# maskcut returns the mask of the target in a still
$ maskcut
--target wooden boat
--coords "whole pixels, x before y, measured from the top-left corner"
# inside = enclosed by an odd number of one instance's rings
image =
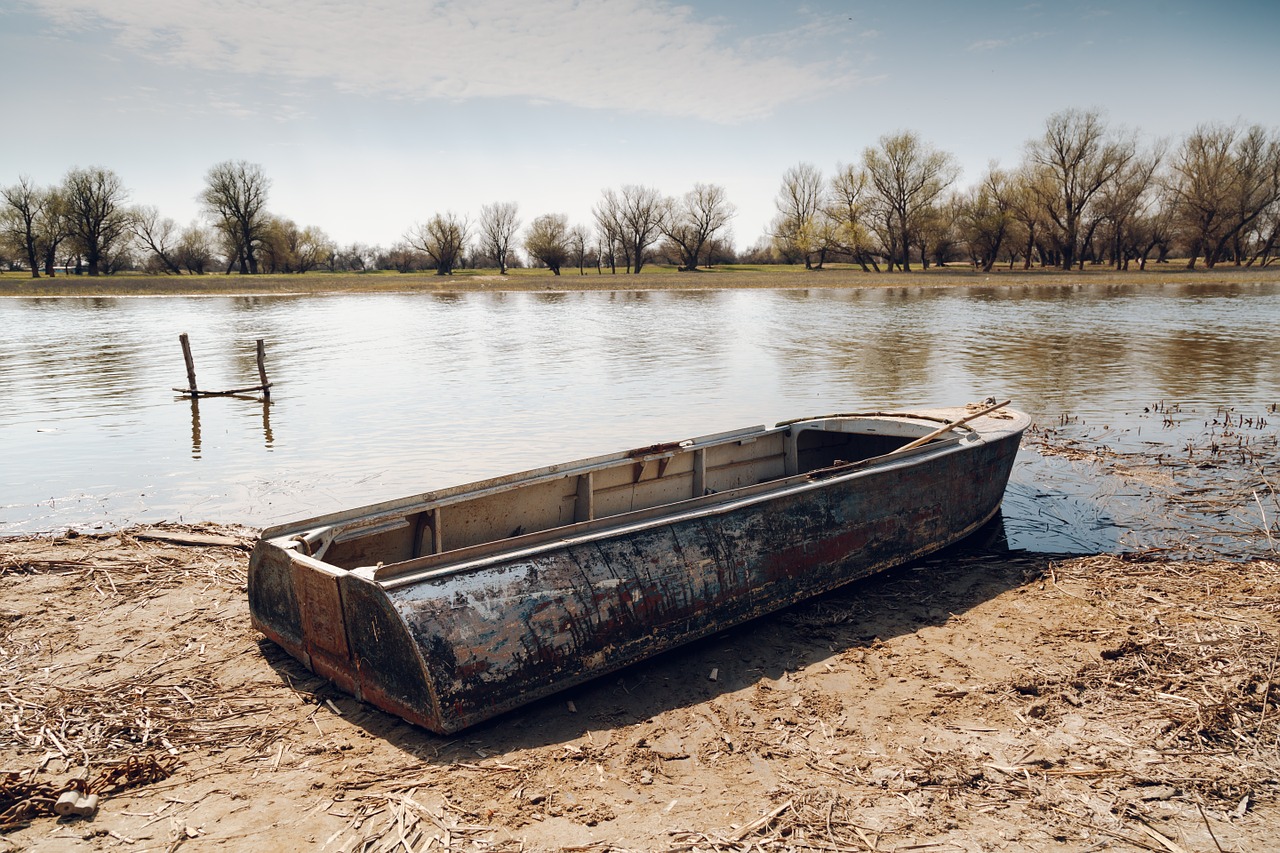
[[[556,465],[276,527],[264,531],[251,557],[248,587],[254,626],[316,673],[364,701],[439,733],[451,733],[541,697],[949,545],[974,531],[997,514],[1027,417],[999,406],[822,416],[716,434]]]

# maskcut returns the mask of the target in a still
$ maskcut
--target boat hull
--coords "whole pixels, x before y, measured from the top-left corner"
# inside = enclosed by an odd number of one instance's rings
[[[575,530],[508,552],[488,553],[462,563],[389,573],[375,569],[339,570],[264,537],[251,560],[250,594],[255,626],[313,669],[350,693],[436,732],[451,733],[539,698],[942,548],[970,534],[997,514],[1026,419],[965,444],[888,458],[869,466],[791,478],[778,488],[672,506],[669,512]]]

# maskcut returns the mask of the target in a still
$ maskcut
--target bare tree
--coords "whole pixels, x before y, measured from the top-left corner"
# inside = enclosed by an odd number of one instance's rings
[[[1158,142],[1149,149],[1136,152],[1123,169],[1100,191],[1097,202],[1096,217],[1106,230],[1107,250],[1115,269],[1128,269],[1130,261],[1139,257],[1142,252],[1140,246],[1149,236],[1149,230],[1136,228],[1139,219],[1145,219],[1147,213],[1158,200],[1157,172],[1164,158],[1166,144]]]
[[[1012,208],[1012,187],[1009,175],[992,162],[982,181],[958,198],[956,223],[959,235],[967,246],[974,266],[985,272],[992,270],[1014,219]]]
[[[832,241],[836,249],[852,257],[864,271],[869,271],[868,264],[878,273],[879,266],[874,257],[874,242],[869,222],[873,212],[874,200],[869,178],[865,170],[852,165],[838,164],[836,173],[830,183],[824,215],[832,225]]]
[[[567,262],[571,253],[571,232],[566,214],[544,214],[534,219],[527,230],[524,243],[527,252],[543,264],[555,275],[560,275],[562,266]]]
[[[222,162],[210,168],[205,178],[206,186],[199,197],[206,213],[217,228],[223,232],[225,242],[230,251],[228,268],[238,263],[242,274],[257,274],[258,268],[257,251],[268,222],[266,206],[271,182],[259,165],[240,160]]]
[[[1042,136],[1027,143],[1027,165],[1038,175],[1030,185],[1039,193],[1039,200],[1051,224],[1050,235],[1057,248],[1062,269],[1069,270],[1082,257],[1091,230],[1089,226],[1090,205],[1107,184],[1117,178],[1135,156],[1136,144],[1131,135],[1117,135],[1109,131],[1099,112],[1070,109],[1049,116]]]
[[[64,179],[63,188],[68,233],[85,259],[88,275],[98,276],[113,256],[113,251],[130,230],[131,214],[125,206],[129,194],[120,179],[113,171],[98,167],[86,169],[75,168],[69,171]]]
[[[426,254],[432,261],[437,275],[451,275],[462,259],[470,236],[469,222],[465,216],[460,216],[450,211],[443,214],[436,213],[424,224],[418,224],[403,236],[410,246]]]
[[[376,257],[378,253],[377,249],[358,242],[353,242],[337,253],[340,263],[344,269],[359,272],[363,272],[374,267]]]
[[[513,202],[487,204],[482,207],[478,225],[482,250],[498,262],[500,274],[506,275],[512,244],[521,224],[521,220],[518,214],[518,204]]]
[[[812,269],[812,255],[819,246],[818,222],[825,205],[823,176],[815,166],[806,162],[790,168],[785,172],[775,202],[778,213],[770,226],[775,250],[785,258],[803,259],[806,269]]]
[[[619,194],[607,189],[602,195],[602,201],[596,207],[596,218],[602,232],[617,240],[628,262],[630,271],[639,274],[645,262],[647,251],[657,240],[661,232],[666,212],[662,197],[656,189],[635,185],[625,185]]]
[[[394,269],[401,273],[407,273],[424,268],[429,259],[423,253],[407,243],[401,242],[394,245],[377,259],[377,266],[382,269]]]
[[[913,220],[910,233],[914,244],[919,250],[923,268],[928,269],[931,261],[941,267],[950,260],[954,259],[959,238],[955,227],[958,210],[957,198],[952,196],[937,201],[921,210]]]
[[[620,251],[624,254],[625,268],[629,273],[631,264],[629,249],[623,237],[625,226],[621,199],[612,189],[603,191],[601,201],[592,209],[599,238],[599,247],[598,256],[602,259],[607,258],[612,274],[617,273],[617,256]]]
[[[1263,267],[1270,265],[1276,258],[1276,249],[1280,242],[1280,202],[1272,205],[1264,216],[1258,220],[1257,236],[1253,251],[1246,264],[1249,267],[1256,263]]]
[[[696,271],[704,247],[725,227],[736,214],[736,208],[728,201],[724,188],[718,185],[698,183],[680,199],[665,199],[666,212],[662,219],[661,231],[677,249],[679,256],[679,269],[683,271]]]
[[[156,266],[166,273],[181,274],[182,268],[178,252],[180,241],[178,227],[173,219],[160,217],[158,209],[153,206],[140,206],[134,209],[131,221],[131,231],[143,248],[150,252]]]
[[[32,278],[39,278],[43,236],[42,232],[46,206],[54,202],[54,197],[50,190],[38,188],[29,177],[22,176],[17,184],[0,189],[0,199],[3,203],[0,213],[0,241],[13,247],[17,252],[25,257]]]
[[[49,277],[54,277],[57,264],[59,248],[70,236],[65,195],[60,187],[50,187],[47,191],[46,201],[41,210],[38,224],[39,242],[44,258],[44,273]]]
[[[204,226],[197,222],[193,222],[181,231],[175,253],[178,261],[191,275],[203,275],[213,263],[214,257],[215,236]]]
[[[1186,138],[1172,159],[1170,185],[1179,222],[1187,233],[1191,245],[1189,266],[1193,267],[1202,253],[1207,267],[1213,267],[1229,250],[1242,232],[1280,199],[1280,139],[1257,124],[1248,128],[1223,125],[1202,125]]]
[[[1023,269],[1029,269],[1038,250],[1043,257],[1042,244],[1051,225],[1041,199],[1053,193],[1048,186],[1048,175],[1025,164],[1009,176],[1008,198],[1019,244],[1019,252],[1023,257]]]
[[[883,221],[891,228],[892,243],[899,253],[896,259],[903,271],[910,271],[910,247],[920,240],[914,232],[916,225],[923,227],[923,218],[927,211],[958,176],[959,169],[952,156],[925,143],[913,132],[907,131],[880,137],[878,147],[868,147],[863,154],[863,166],[882,204],[888,209]],[[927,268],[927,253],[922,253],[922,261]]]
[[[580,275],[585,275],[585,269],[588,250],[591,240],[591,235],[588,229],[582,225],[575,225],[569,230],[567,243],[573,263],[578,269]]]

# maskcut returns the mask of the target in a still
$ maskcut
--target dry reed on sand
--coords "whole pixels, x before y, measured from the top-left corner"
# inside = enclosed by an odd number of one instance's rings
[[[272,737],[262,728],[263,694],[242,686],[229,691],[204,656],[205,646],[236,630],[218,619],[223,607],[237,605],[244,592],[247,532],[239,529],[171,525],[118,532],[103,536],[23,537],[0,543],[0,577],[15,579],[44,598],[41,613],[0,612],[0,755],[29,756],[29,767],[8,774],[5,813],[11,825],[48,812],[48,794],[75,788],[105,795],[169,776],[184,753],[254,745]],[[174,621],[152,625],[140,617],[146,605],[167,595],[183,596],[183,614]],[[120,636],[118,625],[137,632]]]

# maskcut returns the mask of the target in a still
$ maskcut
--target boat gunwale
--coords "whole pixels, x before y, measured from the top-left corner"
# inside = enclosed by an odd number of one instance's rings
[[[928,458],[973,449],[986,441],[963,444],[959,438],[939,440],[907,452],[878,457],[851,464],[846,473],[814,479],[808,472],[697,498],[690,498],[630,512],[504,539],[374,567],[359,567],[347,571],[359,577],[372,581],[389,590],[412,584],[480,570],[507,562],[529,558],[565,547],[633,533],[649,528],[725,514],[782,497],[838,487],[848,481],[916,464]]]
[[[673,443],[675,450],[644,456],[634,450],[570,462],[447,489],[446,502],[408,498],[280,526],[264,531],[260,539],[309,565],[338,574],[350,574],[388,589],[484,568],[497,563],[530,557],[574,543],[588,542],[651,526],[726,513],[749,505],[809,490],[836,487],[851,479],[920,462],[922,457],[961,451],[1025,430],[1030,419],[1022,412],[1010,412],[1014,418],[976,426],[982,419],[954,428],[959,434],[949,433],[910,451],[892,452],[829,469],[817,469],[702,496],[692,497],[605,517],[565,525],[386,564],[345,569],[301,551],[306,535],[327,529],[320,521],[334,517],[334,525],[368,518],[370,529],[379,518],[384,524],[399,510],[448,506],[448,498],[469,499],[526,484],[567,478],[603,465],[628,459],[657,458],[674,453],[788,430],[799,424],[832,420],[866,419],[950,422],[930,409],[919,412],[848,413],[800,418],[769,427],[755,427]],[[360,524],[352,532],[359,535]]]
[[[842,466],[838,472],[815,478],[824,468],[697,498],[691,498],[595,520],[571,524],[532,533],[374,567],[358,567],[349,571],[363,579],[376,583],[386,590],[484,569],[516,560],[527,559],[561,548],[629,534],[657,526],[730,513],[749,506],[805,492],[842,486],[852,480],[917,464],[939,456],[968,451],[1024,430],[1018,429],[987,431],[972,430],[970,435],[944,437],[906,452],[894,452]]]
[[[711,447],[782,431],[800,423],[840,419],[913,419],[945,424],[948,418],[929,413],[937,410],[924,410],[920,412],[878,412],[831,414],[807,417],[781,422],[771,427],[763,424],[695,437],[683,440],[583,458],[429,491],[390,500],[281,523],[263,529],[258,538],[265,540],[277,539],[290,534],[306,536],[324,527],[382,516],[390,517],[401,511],[415,507],[441,507],[510,489],[515,486],[565,478],[614,463],[628,461],[650,461],[682,451]],[[646,453],[656,447],[670,447],[668,451]],[[967,424],[957,428],[975,431]]]
[[[517,486],[566,478],[613,463],[632,461],[649,461],[672,455],[678,450],[687,450],[714,446],[766,434],[776,429],[761,424],[754,426],[673,442],[670,450],[645,454],[655,445],[568,461],[442,488],[404,497],[283,523],[262,530],[259,537],[262,541],[276,539],[292,534],[304,535],[333,524],[352,523],[360,519],[388,516],[415,507],[441,507],[504,491]]]

